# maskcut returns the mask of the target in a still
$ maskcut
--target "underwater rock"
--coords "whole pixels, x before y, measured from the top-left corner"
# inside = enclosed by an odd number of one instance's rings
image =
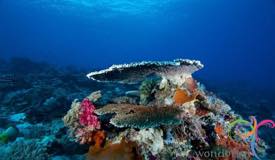
[[[179,59],[172,61],[165,61],[161,62],[155,61],[145,61],[137,63],[124,64],[120,65],[114,65],[107,69],[99,71],[88,73],[87,77],[94,80],[112,82],[112,81],[124,83],[135,83],[144,79],[148,76],[154,74],[158,75],[169,80],[173,83],[180,85],[194,72],[204,67],[200,62],[201,61]]]
[[[110,120],[110,123],[117,127],[127,127],[143,129],[146,128],[152,128],[157,127],[161,125],[173,125],[180,124],[181,120],[176,117],[182,112],[179,108],[171,107],[147,107],[142,105],[120,104],[109,104],[101,108],[96,110],[95,113],[99,115],[111,114],[113,113],[117,114]]]

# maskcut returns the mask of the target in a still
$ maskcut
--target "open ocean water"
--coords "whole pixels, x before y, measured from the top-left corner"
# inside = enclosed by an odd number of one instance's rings
[[[144,83],[130,84],[112,82],[107,83],[94,81],[87,78],[85,74],[107,68],[114,64],[121,64],[144,61],[172,61],[177,58],[199,60],[205,67],[192,75],[201,86],[197,85],[197,90],[206,91],[200,93],[210,104],[215,103],[209,100],[214,94],[230,106],[234,114],[241,115],[252,126],[257,123],[248,117],[255,116],[259,124],[268,120],[269,124],[254,132],[250,138],[245,140],[249,148],[253,148],[253,135],[261,137],[264,142],[255,141],[257,154],[266,149],[265,153],[260,155],[260,159],[275,159],[275,128],[275,99],[275,67],[274,63],[275,53],[275,0],[269,0],[91,0],[0,0],[0,147],[3,160],[29,160],[52,159],[56,160],[85,159],[115,159],[125,153],[119,150],[120,146],[108,146],[107,144],[117,142],[118,133],[133,135],[140,134],[143,128],[136,124],[120,125],[105,120],[111,117],[92,114],[98,118],[101,124],[100,133],[93,131],[91,137],[96,137],[94,141],[80,145],[75,137],[81,137],[77,126],[72,127],[78,131],[74,138],[65,121],[65,127],[62,119],[70,109],[71,104],[76,98],[80,101],[94,91],[101,90],[102,95],[99,101],[93,102],[96,109],[103,107],[108,104],[127,103],[138,105],[152,106],[159,105],[157,98],[158,92],[154,85],[162,85],[160,81],[153,79],[147,80],[145,89],[141,89]],[[172,149],[177,147],[164,140],[164,150],[159,149],[160,143],[151,146],[137,140],[138,146],[137,152],[142,149],[149,150],[146,154],[142,151],[141,158],[124,157],[126,159],[193,159],[197,153],[212,151],[209,147],[199,148],[198,142],[191,138],[190,143],[181,146],[193,146],[189,155],[183,156],[185,152]],[[197,128],[208,133],[221,122],[227,127],[237,116],[220,112],[224,119],[211,122],[212,128],[208,125]],[[162,132],[162,138],[169,135],[173,135],[173,127],[165,125],[166,121],[152,127],[144,127],[154,130],[151,134],[157,137],[159,128]],[[125,73],[127,78],[132,78],[130,73],[143,76],[143,69],[149,69],[143,66],[130,72],[122,70],[117,73]],[[178,89],[188,90],[186,84],[179,86],[171,86],[174,95],[169,97],[177,104],[176,96]],[[91,146],[99,143],[97,134],[102,135],[104,142],[100,143],[102,150],[94,151]],[[150,89],[150,97],[143,102],[143,91]],[[257,158],[253,150],[249,150],[250,156],[243,159]],[[120,78],[120,74],[115,73],[105,79]],[[201,141],[211,144],[211,137],[204,137]],[[135,129],[137,133],[128,133],[129,128]],[[167,153],[176,153],[173,155],[165,156],[159,153]],[[205,155],[195,158],[202,159],[207,159]],[[84,128],[84,122],[79,120],[80,125]],[[243,132],[250,130],[247,125]],[[86,157],[90,146],[90,156]],[[170,99],[166,97],[165,106]],[[232,160],[241,159],[233,156]],[[204,101],[197,97],[196,101]],[[109,157],[101,155],[114,155]],[[119,144],[124,145],[124,141]]]

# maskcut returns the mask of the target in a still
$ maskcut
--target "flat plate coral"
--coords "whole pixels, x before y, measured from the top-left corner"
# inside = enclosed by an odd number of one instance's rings
[[[134,83],[139,81],[143,79],[151,74],[154,74],[159,75],[163,77],[178,78],[185,75],[190,75],[194,72],[204,67],[203,66],[199,61],[183,59],[176,59],[178,60],[170,61],[161,61],[163,62],[155,61],[146,61],[134,63],[127,64],[115,65],[111,66],[110,68],[99,71],[89,73],[87,76],[89,78],[100,81],[114,81],[119,82]]]

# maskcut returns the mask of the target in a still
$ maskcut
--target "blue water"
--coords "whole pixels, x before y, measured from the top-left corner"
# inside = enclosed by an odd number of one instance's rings
[[[7,59],[14,57],[28,58],[34,61],[42,61],[63,67],[68,65],[72,65],[90,71],[107,67],[113,64],[127,63],[135,61],[150,60],[172,60],[178,58],[184,58],[200,60],[206,67],[195,74],[195,78],[206,85],[207,90],[212,91],[228,103],[235,112],[246,118],[251,115],[255,115],[259,120],[275,118],[275,97],[275,0],[0,0],[0,69],[2,58]],[[34,119],[41,122],[46,114],[47,120],[57,115],[52,113],[65,113],[66,107],[63,103],[48,109],[40,115],[39,109],[41,108],[39,100],[30,100],[35,102],[38,109],[27,113]],[[274,154],[274,129],[262,135],[271,147],[269,155]],[[69,77],[68,81],[61,89],[68,87],[77,90],[78,86],[70,83],[70,76],[64,75]],[[0,114],[0,130],[8,124],[2,118]],[[25,71],[37,65],[31,64],[21,68]],[[43,97],[49,93],[33,92]],[[6,94],[0,90],[0,99]],[[16,102],[14,107],[22,107]],[[103,86],[96,85],[92,88],[99,88]],[[46,76],[52,74],[44,71]],[[65,95],[70,96],[67,90]]]
[[[124,63],[143,60],[168,60],[176,58],[186,58],[202,60],[206,67],[197,75],[210,82],[217,83],[227,81],[241,82],[247,85],[267,90],[275,89],[275,68],[274,64],[275,48],[275,0],[153,0],[0,0],[0,57],[8,58],[16,56],[25,57],[40,61],[44,61],[62,66],[72,64],[76,66],[89,69],[106,67],[115,63]]]

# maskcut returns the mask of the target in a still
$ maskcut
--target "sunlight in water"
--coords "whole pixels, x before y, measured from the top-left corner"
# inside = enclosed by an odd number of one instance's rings
[[[80,12],[91,13],[96,13],[97,15],[106,16],[113,16],[118,14],[139,15],[143,14],[142,15],[146,14],[148,15],[155,14],[161,11],[166,7],[172,2],[174,2],[177,0],[121,0],[25,0],[24,4],[29,4],[46,9],[52,8],[57,10],[63,13],[67,11],[72,11],[80,13]]]

